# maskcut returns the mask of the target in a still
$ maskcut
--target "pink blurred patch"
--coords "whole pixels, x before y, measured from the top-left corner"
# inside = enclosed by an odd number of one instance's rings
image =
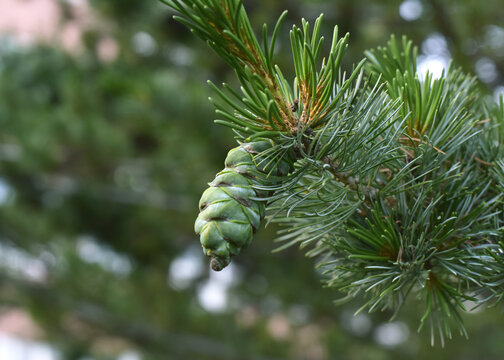
[[[38,40],[42,39],[47,40],[53,37],[61,16],[57,3],[53,0],[2,0],[2,12],[0,12],[0,33],[12,35],[17,41],[23,45],[29,45]]]
[[[32,319],[30,315],[24,311],[19,309],[3,309],[0,313],[0,333],[8,334],[14,336],[21,338],[30,339],[35,339],[40,337],[42,333],[39,327],[35,323]]]
[[[114,38],[110,37],[104,37],[97,43],[97,49],[98,57],[104,62],[110,62],[114,61],[117,57],[119,53],[119,46],[117,42]]]
[[[107,24],[101,20],[92,11],[86,0],[74,0],[69,2],[69,7],[72,15],[71,20],[65,20],[57,0],[1,0],[0,23],[0,36],[9,35],[19,46],[28,46],[38,43],[43,43],[62,47],[70,53],[77,54],[83,49],[82,35],[85,30],[90,28],[99,29],[104,33],[103,39],[98,44],[97,48],[98,56],[105,62],[113,61],[117,57],[119,50],[117,42],[108,34]]]
[[[55,34],[57,25],[59,24],[61,16],[60,10],[57,4],[54,0],[3,0],[2,11],[0,14],[0,33],[12,35],[21,45],[29,45],[37,41],[51,39]]]
[[[82,44],[81,40],[82,36],[82,29],[79,23],[75,21],[67,21],[62,27],[61,32],[58,37],[59,42],[62,47],[68,51],[72,53],[78,53],[82,48]]]

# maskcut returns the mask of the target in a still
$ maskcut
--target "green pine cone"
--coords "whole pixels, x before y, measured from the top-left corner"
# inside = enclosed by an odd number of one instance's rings
[[[213,270],[220,271],[230,263],[231,257],[237,255],[250,244],[254,234],[258,229],[265,212],[265,206],[264,202],[253,199],[267,195],[264,191],[254,190],[253,185],[270,185],[278,182],[280,177],[286,176],[291,168],[290,161],[282,160],[273,167],[267,165],[269,161],[263,161],[256,155],[273,146],[271,141],[262,140],[249,143],[244,143],[228,152],[225,162],[225,169],[218,173],[215,179],[203,193],[199,203],[200,212],[195,223],[195,231],[200,237],[200,241],[205,254],[211,258],[211,266]]]

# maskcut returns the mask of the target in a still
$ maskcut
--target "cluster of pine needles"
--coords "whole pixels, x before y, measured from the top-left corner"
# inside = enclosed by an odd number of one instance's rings
[[[504,296],[503,190],[504,186],[504,104],[502,98],[497,103],[484,94],[476,79],[451,65],[438,79],[431,74],[421,78],[417,71],[417,50],[408,39],[391,37],[387,45],[365,53],[365,59],[346,72],[342,67],[342,60],[348,45],[348,34],[340,38],[336,26],[327,55],[323,57],[324,39],[320,34],[322,16],[315,20],[313,28],[304,20],[290,31],[295,78],[289,83],[273,59],[277,37],[285,17],[284,12],[270,34],[265,24],[259,41],[239,0],[162,0],[181,15],[178,19],[212,47],[235,70],[241,86],[238,91],[225,84],[221,87],[211,84],[217,95],[214,101],[219,119],[215,121],[233,129],[240,143],[266,138],[276,144],[260,157],[270,161],[272,167],[288,158],[293,170],[279,182],[254,185],[258,191],[267,192],[267,220],[282,223],[279,250],[297,243],[314,257],[326,284],[342,293],[340,301],[365,298],[361,310],[391,310],[395,317],[405,302],[419,299],[424,306],[419,328],[427,327],[443,342],[454,330],[466,335],[461,316],[467,305],[486,306],[498,304]]]

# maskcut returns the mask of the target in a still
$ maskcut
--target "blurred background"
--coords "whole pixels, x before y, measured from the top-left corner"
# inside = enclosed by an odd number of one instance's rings
[[[418,319],[423,307],[413,302],[392,322],[388,313],[353,315],[360,302],[337,307],[332,304],[341,294],[322,287],[312,261],[296,248],[273,254],[275,227],[262,229],[250,248],[221,273],[210,272],[193,229],[199,195],[221,167],[228,149],[235,146],[232,131],[213,124],[214,112],[207,99],[212,93],[205,81],[236,83],[231,69],[185,28],[173,20],[171,9],[154,0],[0,0],[0,360],[19,360],[276,359],[343,359],[366,360],[395,359],[502,359],[504,351],[504,325],[501,307],[474,311],[464,316],[470,340],[457,335],[443,347],[431,347],[428,328],[417,334]],[[471,0],[341,1],[248,0],[244,2],[256,30],[265,22],[272,24],[285,8],[290,10],[277,46],[277,59],[285,74],[292,75],[288,29],[303,17],[311,21],[322,12],[326,15],[323,32],[330,38],[332,26],[339,25],[341,34],[351,32],[346,68],[363,57],[363,50],[385,44],[391,33],[408,35],[419,47],[419,71],[430,70],[439,76],[450,60],[481,79],[481,89],[492,97],[504,92],[504,8],[501,0]]]

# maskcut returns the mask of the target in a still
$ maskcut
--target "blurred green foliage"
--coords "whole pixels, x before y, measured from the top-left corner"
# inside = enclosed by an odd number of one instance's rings
[[[204,80],[235,82],[227,66],[172,18],[170,10],[155,1],[90,1],[108,24],[107,31],[91,28],[85,35],[85,50],[76,56],[45,46],[0,51],[0,184],[6,196],[0,203],[0,297],[3,311],[13,308],[26,308],[44,330],[44,338],[60,349],[63,359],[114,359],[125,350],[133,349],[144,359],[401,359],[500,359],[504,353],[502,315],[498,308],[466,316],[470,340],[455,338],[443,349],[430,347],[427,333],[418,335],[407,319],[418,310],[410,307],[401,314],[396,327],[407,341],[388,347],[376,340],[391,314],[351,317],[358,304],[335,308],[332,303],[335,294],[322,287],[311,262],[295,249],[273,254],[272,227],[262,230],[246,254],[238,258],[228,296],[228,305],[222,313],[204,310],[198,297],[211,279],[192,228],[200,192],[222,165],[227,149],[233,146],[231,131],[212,125],[213,111],[206,98],[212,95]],[[472,73],[482,57],[494,63],[495,75],[487,84],[490,90],[504,82],[504,38],[497,38],[504,15],[500,0],[488,0],[483,7],[479,1],[418,1],[423,12],[415,21],[405,21],[398,13],[400,1],[273,1],[259,0],[245,3],[257,30],[265,22],[272,23],[285,7],[290,11],[278,44],[278,63],[290,64],[287,29],[302,17],[310,19],[325,12],[325,35],[334,24],[351,33],[348,65],[361,59],[363,50],[383,44],[391,33],[406,34],[419,45],[434,33],[442,34],[456,63]],[[96,47],[103,36],[112,36],[121,48],[117,59],[109,63],[101,61]],[[186,271],[181,260],[189,258],[200,267],[186,283],[173,282]],[[151,46],[145,51],[134,44],[143,38]]]

